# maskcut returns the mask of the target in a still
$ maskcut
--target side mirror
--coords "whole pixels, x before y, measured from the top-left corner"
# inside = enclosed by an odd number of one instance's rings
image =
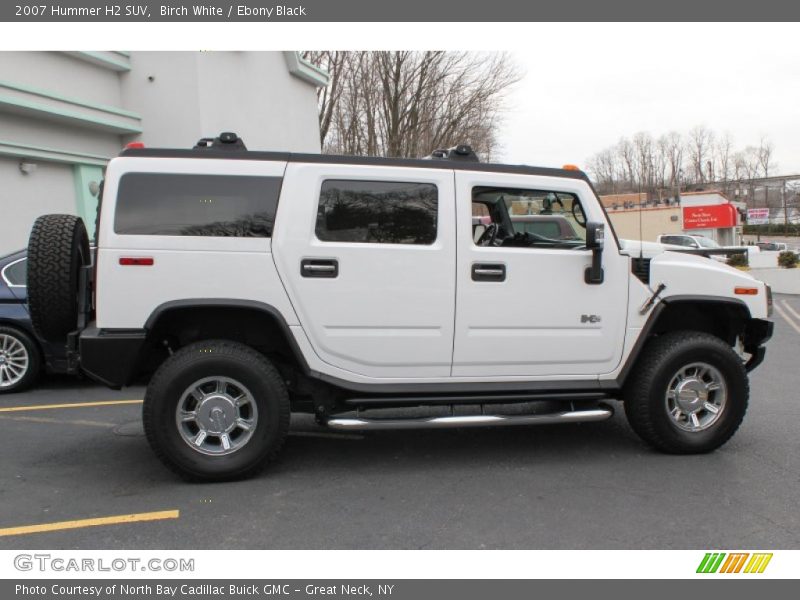
[[[589,222],[586,226],[586,248],[592,250],[602,250],[604,246],[605,226],[603,223],[593,222]]]
[[[594,285],[603,283],[604,279],[604,273],[602,267],[602,251],[604,246],[605,226],[603,223],[593,222],[588,222],[586,226],[586,248],[592,250],[592,262],[591,266],[585,269],[585,283]]]

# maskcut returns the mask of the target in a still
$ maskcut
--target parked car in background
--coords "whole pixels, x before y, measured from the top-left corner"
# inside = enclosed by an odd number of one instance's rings
[[[800,250],[796,247],[791,247],[787,244],[783,242],[778,242],[758,241],[755,245],[759,250],[764,251],[784,252],[789,251],[794,253],[800,256]]]
[[[657,242],[666,246],[677,247],[694,250],[706,250],[710,251],[708,257],[721,262],[726,262],[730,255],[738,253],[741,254],[746,251],[749,257],[751,253],[760,251],[759,247],[751,246],[722,246],[713,239],[700,235],[678,234],[662,234],[657,237]],[[726,250],[731,251],[729,255],[725,253]]]
[[[675,234],[663,234],[658,236],[657,240],[660,244],[679,246],[695,249],[718,249],[722,247],[715,241],[707,237],[695,235]]]
[[[782,244],[774,242],[757,242],[756,245],[761,251],[782,251],[787,249],[786,244]]]
[[[20,391],[32,385],[44,369],[53,372],[66,372],[66,352],[64,346],[50,344],[40,339],[35,335],[27,307],[27,256],[24,250],[0,258],[0,394]]]

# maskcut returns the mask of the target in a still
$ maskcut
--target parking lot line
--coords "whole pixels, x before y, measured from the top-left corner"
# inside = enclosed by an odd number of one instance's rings
[[[787,300],[783,299],[781,302],[786,310],[796,319],[800,322],[800,313],[797,312],[791,305]]]
[[[44,410],[66,408],[76,408],[100,406],[136,404],[140,404],[144,401],[140,399],[138,400],[122,400],[106,401],[56,404],[44,405],[36,405],[9,407],[0,408],[0,413],[11,412],[19,412],[37,410]]]
[[[168,510],[144,513],[140,513],[58,522],[24,526],[5,528],[0,529],[0,537],[64,530],[106,525],[111,525],[179,518],[180,510]]]
[[[792,328],[800,335],[800,326],[790,317],[788,313],[781,308],[780,304],[776,303],[774,305],[775,309]],[[800,316],[785,300],[781,300],[781,302],[787,310],[796,315],[800,318]]]
[[[89,426],[106,428],[113,427],[118,424],[111,422],[104,422],[79,419],[80,420],[66,419],[60,419],[43,417],[23,416],[14,416],[0,415],[0,420],[7,421],[21,422],[40,423],[64,425],[62,424],[72,425]]]

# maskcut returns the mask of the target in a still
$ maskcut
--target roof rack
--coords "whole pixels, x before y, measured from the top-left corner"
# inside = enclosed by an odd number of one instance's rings
[[[447,149],[436,149],[429,155],[425,157],[425,159],[436,160],[434,159],[447,160],[452,160],[474,162],[480,162],[479,158],[470,145],[460,144]]]
[[[212,138],[201,138],[193,148],[194,150],[211,149],[209,148],[228,150],[246,151],[247,149],[242,139],[236,133],[230,132],[223,132],[218,137]]]
[[[159,148],[147,148],[140,142],[129,144],[121,151],[120,156],[126,157],[213,159],[289,162],[340,165],[403,166],[408,167],[465,170],[560,177],[583,180],[589,182],[588,176],[582,171],[523,165],[512,165],[480,161],[469,145],[459,145],[452,148],[437,150],[426,158],[393,158],[297,153],[282,151],[248,151],[243,142],[234,132],[221,133],[218,138],[203,138],[192,148],[181,149]]]

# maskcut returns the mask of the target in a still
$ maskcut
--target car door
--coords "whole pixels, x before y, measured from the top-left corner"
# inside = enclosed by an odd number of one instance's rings
[[[458,377],[588,378],[614,370],[621,359],[626,322],[629,274],[629,260],[620,254],[605,217],[590,187],[582,180],[542,176],[459,171],[456,175],[458,256],[457,265],[457,308],[452,375]],[[585,270],[592,262],[592,252],[575,243],[516,246],[483,245],[474,239],[471,226],[474,214],[492,214],[492,207],[502,201],[510,212],[517,214],[551,214],[576,221],[571,213],[571,198],[580,201],[589,220],[606,223],[608,234],[602,256],[604,279],[600,284],[585,283]],[[498,223],[497,243],[513,234],[513,224]],[[575,232],[585,237],[585,230],[575,223]],[[509,243],[522,243],[525,239],[518,237]]]
[[[451,367],[455,300],[455,209],[453,171],[442,169],[411,169],[403,167],[290,163],[286,172],[276,222],[273,250],[276,264],[305,333],[318,357],[345,377],[348,373],[371,378],[406,378],[449,377]]]

